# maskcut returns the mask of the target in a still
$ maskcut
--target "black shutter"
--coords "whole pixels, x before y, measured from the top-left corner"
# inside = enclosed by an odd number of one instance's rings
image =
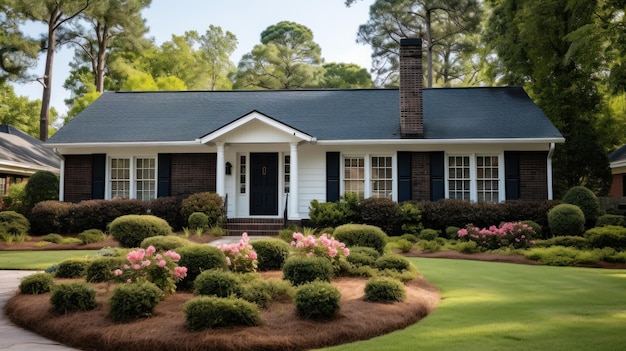
[[[105,185],[106,163],[106,154],[92,154],[92,199],[105,199]]]
[[[412,167],[412,152],[398,152],[397,155],[398,179],[398,202],[402,202],[407,201],[412,199],[412,183],[411,179]]]
[[[157,193],[157,197],[165,197],[170,196],[171,190],[171,154],[158,154],[158,170]]]
[[[339,201],[340,197],[340,152],[326,152],[326,202],[334,202]]]
[[[445,198],[445,167],[444,152],[430,152],[430,169],[431,201],[436,201]]]
[[[505,190],[506,200],[516,200],[520,198],[520,173],[519,156],[519,152],[515,151],[504,151],[505,165]]]

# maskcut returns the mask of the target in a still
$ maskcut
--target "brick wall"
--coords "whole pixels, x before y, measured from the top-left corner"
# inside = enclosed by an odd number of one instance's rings
[[[624,195],[624,186],[623,182],[625,174],[621,173],[623,174],[613,174],[612,177],[612,182],[609,194],[610,197],[623,197]]]
[[[548,191],[547,182],[547,152],[542,151],[536,152],[519,152],[520,174],[520,200],[546,200]]]
[[[412,199],[420,201],[428,201],[431,199],[430,178],[430,153],[426,152],[414,152],[412,155],[412,172],[411,176],[412,188]]]
[[[92,155],[64,155],[65,161],[64,195],[64,201],[71,202],[77,202],[91,199],[92,193]]]
[[[201,192],[216,192],[216,169],[217,155],[214,153],[205,153],[201,154],[171,154],[171,196],[185,197],[191,194]]]

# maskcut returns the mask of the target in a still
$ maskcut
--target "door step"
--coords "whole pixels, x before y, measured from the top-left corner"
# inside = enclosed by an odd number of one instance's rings
[[[290,225],[300,225],[300,221],[288,221],[286,224],[283,219],[253,218],[228,218],[222,227],[226,230],[226,235],[231,236],[241,236],[244,232],[251,236],[278,236],[279,232]]]

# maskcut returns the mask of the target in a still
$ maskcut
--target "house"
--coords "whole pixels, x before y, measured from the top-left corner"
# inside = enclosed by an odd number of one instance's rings
[[[40,170],[50,171],[58,174],[60,170],[61,158],[51,150],[43,147],[43,143],[39,140],[27,134],[12,126],[6,125],[0,125],[0,196],[8,195],[10,184],[25,183],[31,175]]]
[[[611,187],[609,192],[609,196],[615,198],[621,198],[626,197],[626,189],[624,186],[626,183],[626,145],[624,145],[619,148],[608,155],[612,176],[612,180]]]
[[[291,220],[307,219],[311,200],[336,201],[346,192],[356,192],[362,197],[386,197],[397,201],[451,198],[475,201],[499,202],[511,199],[543,200],[552,198],[552,173],[551,158],[556,144],[565,141],[560,133],[520,87],[490,87],[423,89],[421,39],[404,39],[401,46],[401,87],[397,89],[152,92],[107,92],[48,140],[47,146],[63,156],[60,199],[73,202],[95,198],[134,198],[147,200],[164,196],[183,196],[202,191],[213,191],[227,198],[227,213],[230,218],[282,218],[284,214]]]

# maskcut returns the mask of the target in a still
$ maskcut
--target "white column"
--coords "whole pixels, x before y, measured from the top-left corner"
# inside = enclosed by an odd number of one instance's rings
[[[548,188],[547,189],[548,193],[547,196],[548,200],[553,200],[553,172],[552,159],[555,149],[555,143],[550,143],[549,152],[548,151],[547,162],[547,184]]]
[[[289,202],[288,219],[293,220],[300,220],[300,215],[298,209],[299,198],[298,175],[298,143],[290,143],[290,185]]]
[[[59,189],[59,201],[64,201],[64,188],[65,168],[65,161],[63,157],[61,156],[60,170]]]
[[[216,142],[217,150],[217,154],[216,177],[216,193],[224,198],[225,195],[225,158],[224,154],[225,150],[224,142]]]

